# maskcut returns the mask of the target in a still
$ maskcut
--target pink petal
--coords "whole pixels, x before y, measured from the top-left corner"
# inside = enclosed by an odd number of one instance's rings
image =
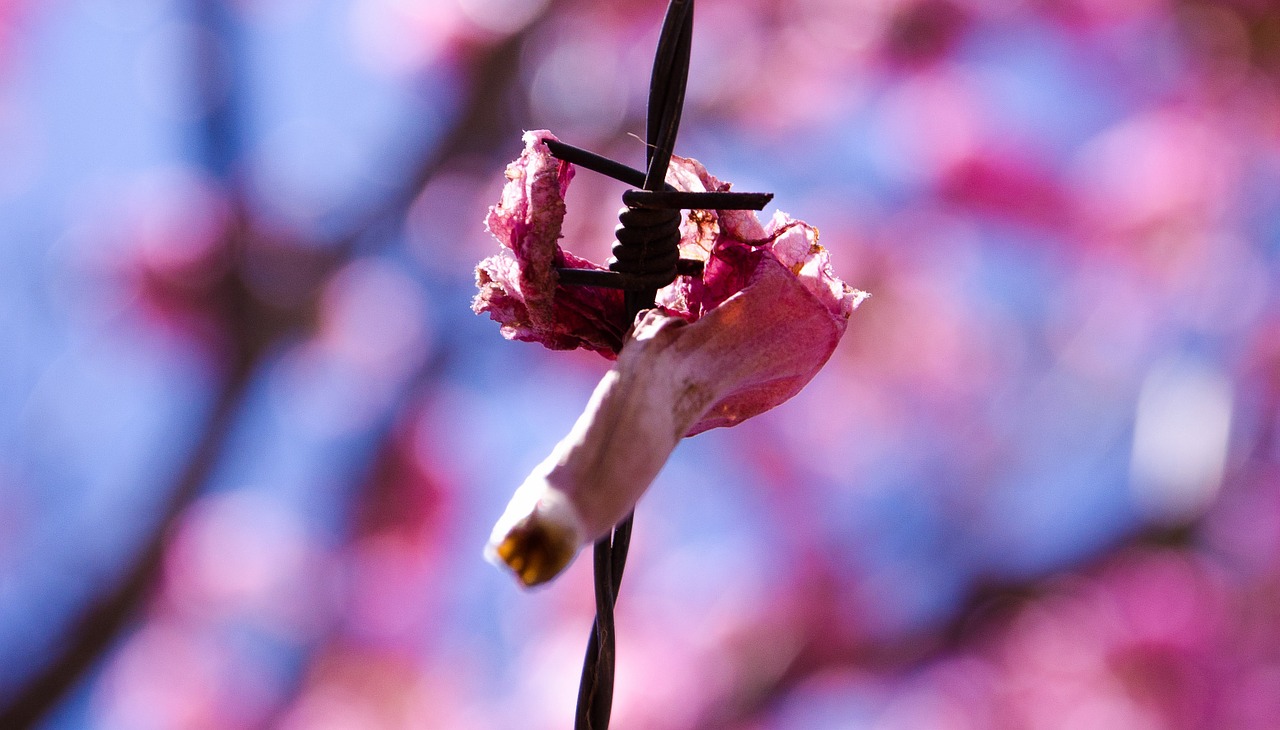
[[[490,208],[486,221],[487,230],[505,247],[502,252],[481,262],[476,271],[478,293],[472,303],[473,312],[487,314],[502,325],[502,334],[509,339],[539,342],[552,349],[586,348],[610,356],[620,347],[624,333],[621,324],[624,306],[620,290],[559,286],[556,268],[566,266],[577,268],[603,268],[561,250],[559,242],[565,212],[564,195],[573,174],[573,166],[553,158],[545,142],[556,138],[544,130],[524,134],[525,151],[505,169],[508,180],[499,203]]]

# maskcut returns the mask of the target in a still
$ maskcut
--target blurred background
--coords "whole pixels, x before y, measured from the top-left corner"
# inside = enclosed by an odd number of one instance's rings
[[[700,0],[680,152],[743,190],[773,190],[777,207],[818,226],[842,278],[871,293],[827,368],[794,400],[745,424],[685,441],[638,509],[635,542],[621,597],[616,729],[1274,728],[1280,726],[1280,448],[1275,439],[1280,362],[1280,6],[1263,0]],[[0,0],[0,728],[569,728],[593,608],[589,559],[545,589],[527,593],[480,557],[489,529],[514,488],[571,426],[607,362],[502,340],[495,324],[470,313],[474,263],[498,249],[481,224],[526,129],[548,128],[567,141],[639,166],[646,86],[664,3],[654,0]],[[623,187],[581,170],[569,194],[566,247],[604,260]]]

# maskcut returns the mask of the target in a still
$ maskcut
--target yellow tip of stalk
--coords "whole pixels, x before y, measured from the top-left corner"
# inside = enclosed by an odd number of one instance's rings
[[[494,556],[502,561],[516,576],[523,586],[532,587],[548,581],[560,574],[576,554],[577,544],[573,533],[561,526],[531,516],[515,525],[493,549]]]

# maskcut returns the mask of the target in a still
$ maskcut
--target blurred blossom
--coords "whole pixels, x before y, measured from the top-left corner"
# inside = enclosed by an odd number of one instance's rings
[[[106,667],[100,687],[93,698],[98,727],[123,730],[160,730],[164,728],[238,728],[255,726],[263,720],[274,698],[271,678],[236,655],[235,649],[224,637],[188,631],[182,623],[162,618],[133,635]]]
[[[122,273],[136,289],[142,314],[175,333],[217,350],[226,346],[219,304],[219,286],[232,267],[232,255],[227,246],[227,232],[234,223],[231,207],[221,186],[192,168],[171,168],[152,171],[124,194],[118,218],[109,229],[95,231],[91,243],[98,246],[108,243],[121,247],[129,254]]]
[[[452,538],[453,498],[449,483],[440,476],[439,457],[418,451],[422,427],[420,420],[396,425],[392,438],[377,458],[375,471],[368,484],[364,509],[357,519],[360,533],[346,551],[345,588],[346,601],[344,631],[352,641],[390,651],[429,640],[434,622],[443,607],[442,585],[448,572],[441,555]]]
[[[226,100],[231,82],[225,73],[215,73],[226,68],[229,57],[219,38],[209,29],[193,23],[170,22],[151,30],[137,51],[135,75],[140,99],[154,111],[167,117],[183,121],[195,121]],[[187,54],[207,59],[208,66],[199,77],[188,65],[173,62]]]
[[[297,21],[304,14],[313,10],[322,0],[256,0],[252,2],[235,2],[234,6],[238,13],[248,22],[263,24],[286,24]]]
[[[1280,474],[1267,470],[1233,482],[1223,495],[1221,501],[1209,516],[1205,531],[1205,538],[1208,546],[1224,555],[1246,580],[1255,580],[1276,571],[1276,556],[1280,554],[1280,497]]]
[[[1125,555],[1094,576],[1062,584],[1044,600],[1031,602],[1015,616],[1000,644],[999,671],[1010,692],[1004,695],[1004,704],[1027,726],[1057,727],[1057,721],[1097,727],[1212,727],[1207,681],[1213,666],[1199,662],[1203,652],[1222,637],[1216,632],[1222,617],[1222,584],[1202,561],[1185,559],[1175,554],[1154,552]]]
[[[1130,473],[1136,500],[1145,511],[1159,521],[1174,521],[1191,517],[1211,504],[1219,490],[1227,458],[1232,412],[1232,388],[1222,374],[1192,362],[1158,362],[1145,377],[1138,401]]]
[[[1046,4],[1039,6],[1053,19],[1062,22],[1065,27],[1085,31],[1104,31],[1113,26],[1136,23],[1156,16],[1158,12],[1167,11],[1171,3],[1167,0],[1118,0],[1112,3],[1105,0],[1066,0],[1065,2]]]
[[[388,262],[360,258],[337,273],[328,283],[322,296],[318,340],[331,353],[377,375],[397,379],[405,375],[424,358],[432,340],[426,295],[418,283]]]
[[[286,353],[273,374],[271,393],[281,414],[298,427],[321,437],[357,433],[370,427],[392,404],[406,380],[421,368],[431,348],[433,336],[426,297],[419,284],[389,262],[373,259],[357,259],[335,274],[321,291],[315,336]]]
[[[685,104],[714,110],[718,107],[737,105],[767,70],[763,65],[766,45],[772,40],[761,26],[763,22],[759,9],[746,2],[700,5],[694,29],[690,65],[698,70],[689,77]],[[634,55],[638,62],[643,59],[646,49],[636,48]],[[644,89],[632,79],[628,85],[639,92]]]
[[[468,705],[458,685],[461,677],[442,664],[427,672],[405,657],[361,651],[357,649],[337,648],[316,660],[301,697],[279,722],[279,727],[289,730],[396,730],[432,726],[473,730],[492,726],[486,719],[487,709],[475,704]]]
[[[348,608],[349,629],[353,635],[374,643],[393,647],[415,642],[421,632],[428,629],[427,610],[430,605],[431,583],[434,577],[428,569],[427,554],[419,545],[397,536],[369,537],[353,549],[350,586],[351,604]]]
[[[424,296],[415,282],[389,264],[358,260],[331,279],[321,298],[317,336],[286,353],[273,374],[273,395],[281,413],[315,435],[353,434],[370,427],[392,404],[403,384],[424,362],[431,346],[431,334]]]
[[[433,0],[429,3],[410,0],[350,0],[349,31],[357,58],[375,70],[394,75],[409,76],[432,64],[454,61],[459,55],[496,42],[523,30],[543,13],[550,0]]]
[[[1052,169],[1033,153],[979,148],[969,155],[961,156],[945,169],[939,186],[942,198],[980,213],[1000,217],[1013,222],[1059,230],[1072,224],[1075,212],[1073,198],[1062,188]]]
[[[865,673],[849,668],[831,668],[807,675],[792,692],[774,707],[766,708],[766,720],[759,725],[764,728],[779,727],[837,728],[843,724],[855,727],[870,725],[880,696],[880,689],[874,679]]]
[[[490,251],[492,240],[479,222],[459,221],[457,211],[483,209],[499,196],[504,179],[482,166],[488,161],[473,158],[454,168],[439,173],[420,191],[409,210],[406,219],[406,233],[410,250],[425,269],[434,275],[459,277],[464,285],[470,285],[473,275],[470,270],[476,260]]]
[[[911,66],[922,66],[946,57],[953,50],[967,24],[967,14],[962,5],[948,0],[912,0],[901,4],[894,11],[888,22],[883,53],[889,61]]]
[[[166,560],[166,598],[184,614],[214,621],[246,621],[289,638],[300,639],[326,620],[323,603],[317,603],[323,566],[317,546],[288,506],[257,492],[247,490],[212,496],[197,504],[188,515]]]
[[[1122,268],[1097,266],[1093,270],[1082,272],[1070,281],[1055,302],[1046,333],[1049,345],[1061,366],[1088,378],[1108,382],[1131,382],[1147,363],[1161,321],[1150,285],[1142,276]]]
[[[565,21],[541,49],[528,49],[528,93],[531,117],[525,128],[554,128],[560,135],[578,145],[592,146],[594,142],[616,135],[628,111],[630,100],[617,49],[591,27],[591,18]]]
[[[540,640],[524,644],[520,653],[512,657],[515,683],[503,694],[502,713],[507,724],[520,724],[540,730],[566,726],[572,723],[573,707],[563,701],[564,697],[574,697],[580,675],[583,650],[581,626],[562,619],[539,629]]]
[[[545,8],[550,0],[457,0],[460,9],[468,20],[479,27],[497,34],[506,35],[521,30]]]
[[[879,144],[873,151],[880,172],[897,181],[913,184],[929,183],[953,165],[971,155],[981,130],[982,118],[972,81],[957,69],[941,69],[911,78],[893,88],[878,110],[880,116],[872,133]]]
[[[0,84],[0,156],[5,162],[0,168],[0,203],[26,192],[38,181],[46,154],[47,136],[37,125],[30,112],[16,99],[5,93]],[[4,37],[3,20],[0,20],[0,38]],[[4,41],[0,39],[0,49],[5,47]],[[0,60],[0,75],[2,71],[3,60]]]
[[[1008,715],[999,714],[991,689],[997,677],[989,662],[973,657],[964,657],[936,663],[906,680],[903,687],[884,703],[869,726],[878,730],[908,730],[912,728],[937,728],[941,730],[977,730],[1002,726],[1009,721]]]
[[[372,68],[385,72],[404,75],[417,71],[446,54],[463,21],[460,4],[449,0],[427,3],[408,0],[353,0],[350,4],[350,19],[348,28],[357,58]]]
[[[1215,224],[1225,211],[1239,156],[1237,149],[1207,120],[1178,110],[1162,110],[1132,118],[1105,132],[1083,148],[1077,164],[1079,189],[1084,197],[1086,218],[1103,235],[1132,237],[1138,258],[1148,258],[1157,270],[1188,265],[1197,259],[1195,250],[1185,251],[1199,244],[1204,227]]]
[[[308,231],[349,191],[354,181],[371,177],[370,160],[361,151],[349,128],[345,130],[339,122],[314,116],[286,119],[267,132],[254,157],[255,185],[261,191],[271,191],[269,206],[265,212],[291,227]]]
[[[118,234],[131,247],[140,251],[145,261],[144,266],[162,275],[197,277],[210,277],[216,273],[218,266],[211,266],[207,258],[214,256],[229,223],[231,212],[225,194],[217,182],[190,168],[169,168],[155,171],[140,180],[126,195],[123,207],[125,219],[121,222],[125,228]]]
[[[1207,86],[1214,92],[1226,92],[1237,88],[1248,79],[1253,54],[1251,29],[1235,8],[1228,7],[1232,3],[1218,3],[1184,2],[1176,9],[1175,20],[1190,53],[1195,55],[1196,69],[1192,74],[1203,76]]]

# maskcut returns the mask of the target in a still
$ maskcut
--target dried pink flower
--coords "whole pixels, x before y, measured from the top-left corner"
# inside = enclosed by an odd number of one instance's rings
[[[555,138],[547,132],[529,132],[524,135],[526,150],[505,169],[508,180],[499,203],[491,208],[486,219],[487,230],[504,245],[504,251],[481,262],[476,269],[478,293],[471,306],[476,313],[486,313],[501,324],[504,338],[539,342],[552,349],[589,349],[611,357],[622,344],[625,332],[619,325],[625,311],[622,291],[590,287],[559,287],[556,267],[604,268],[566,252],[558,244],[565,212],[564,195],[573,176],[573,166],[553,158],[544,140]]]
[[[682,226],[682,254],[706,261],[700,279],[682,277],[658,293],[657,306],[639,315],[611,371],[604,377],[575,426],[519,488],[493,530],[488,554],[506,564],[526,586],[538,584],[558,575],[582,546],[600,537],[627,514],[658,473],[680,439],[719,426],[731,426],[786,401],[808,383],[834,351],[853,309],[867,296],[836,279],[814,228],[780,213],[763,225],[752,212],[692,210]],[[612,344],[622,307],[619,293],[557,285],[553,266],[581,263],[558,246],[564,191],[572,172],[568,166],[553,159],[544,142],[549,132],[526,133],[526,152],[506,170],[509,181],[500,204],[489,211],[488,228],[513,252],[486,259],[477,271],[479,293],[473,307],[502,323],[504,336],[541,342],[550,347],[583,347],[603,352]],[[682,190],[728,190],[696,161],[674,157],[668,181]]]

